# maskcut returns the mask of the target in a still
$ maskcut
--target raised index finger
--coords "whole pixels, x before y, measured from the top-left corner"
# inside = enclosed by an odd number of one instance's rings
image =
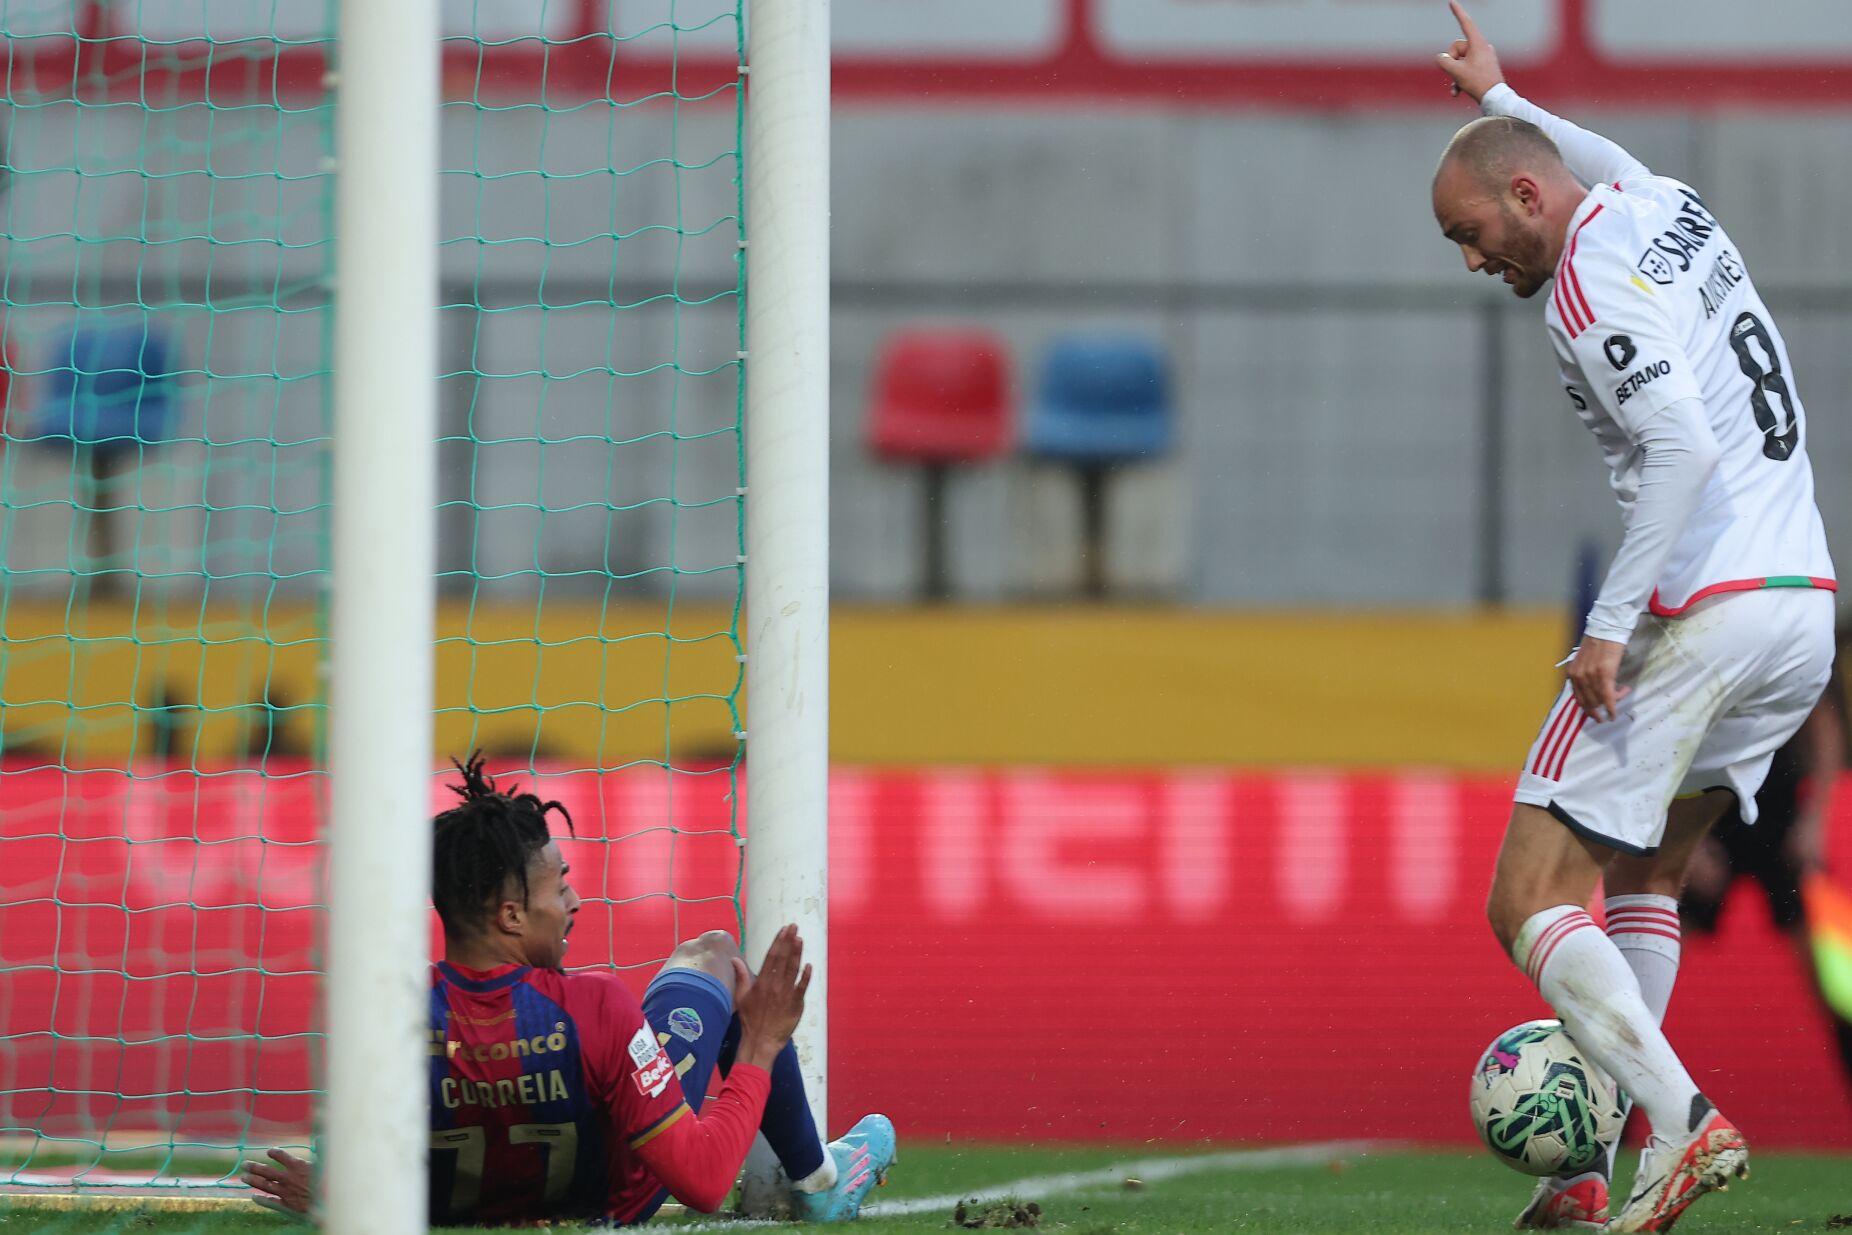
[[[1473,20],[1467,13],[1458,0],[1450,0],[1450,8],[1467,40],[1469,48],[1483,44],[1483,37]]]

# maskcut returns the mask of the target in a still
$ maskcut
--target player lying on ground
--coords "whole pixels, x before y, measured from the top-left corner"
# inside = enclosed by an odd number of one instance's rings
[[[762,1131],[790,1180],[792,1215],[810,1221],[847,1221],[895,1160],[894,1131],[885,1116],[869,1115],[829,1148],[820,1143],[790,1038],[802,1014],[810,974],[794,924],[778,932],[755,979],[727,933],[716,930],[679,946],[649,985],[642,1006],[614,974],[561,970],[580,898],[567,882],[568,866],[548,831],[546,815],[554,810],[572,827],[564,807],[526,792],[498,790],[476,757],[462,767],[461,803],[435,819],[433,900],[444,927],[444,960],[433,966],[430,1008],[431,1221],[442,1224],[498,1224],[572,1218],[632,1223],[648,1219],[672,1195],[695,1210],[714,1211],[728,1196],[756,1134]],[[270,1164],[246,1162],[244,1179],[269,1207],[308,1212],[309,1164],[275,1149]],[[706,1099],[715,1068],[726,1080],[716,1097]]]
[[[1433,179],[1433,208],[1444,235],[1458,245],[1470,270],[1500,277],[1525,299],[1555,282],[1543,313],[1569,399],[1602,449],[1626,530],[1569,666],[1566,684],[1528,756],[1497,865],[1487,911],[1497,938],[1551,1003],[1579,1045],[1647,1112],[1653,1131],[1612,1231],[1666,1231],[1693,1200],[1747,1170],[1747,1143],[1700,1091],[1659,1028],[1677,969],[1676,899],[1693,852],[1733,796],[1747,823],[1773,751],[1793,734],[1819,698],[1832,660],[1833,578],[1804,444],[1805,421],[1785,347],[1733,241],[1694,191],[1653,173],[1617,145],[1539,110],[1506,87],[1494,50],[1455,3],[1462,36],[1437,58],[1440,68],[1487,113],[1455,134]],[[1543,1181],[1518,1226],[1594,1227],[1608,1214],[1606,1176]],[[1598,881],[1606,881],[1607,934],[1585,912]]]

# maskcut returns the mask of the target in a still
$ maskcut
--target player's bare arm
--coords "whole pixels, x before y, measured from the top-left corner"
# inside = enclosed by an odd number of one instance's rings
[[[1449,6],[1463,34],[1435,58],[1437,64],[1452,81],[1454,93],[1468,95],[1476,103],[1481,101],[1486,93],[1504,80],[1495,49],[1480,31],[1470,16],[1457,1],[1453,0]]]
[[[1486,114],[1523,120],[1542,129],[1559,148],[1564,163],[1584,187],[1651,174],[1647,168],[1617,143],[1553,115],[1517,95],[1507,85],[1495,49],[1457,1],[1450,6],[1463,35],[1436,56],[1436,64],[1447,77],[1454,95],[1468,95]]]

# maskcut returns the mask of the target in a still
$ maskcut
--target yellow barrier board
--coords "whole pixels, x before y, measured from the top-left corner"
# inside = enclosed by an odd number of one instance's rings
[[[1560,611],[1324,613],[1142,608],[838,608],[832,615],[832,750],[837,761],[860,763],[1428,766],[1477,770],[1515,769],[1551,701],[1568,631]],[[166,743],[171,753],[205,759],[240,757],[270,740],[296,754],[313,751],[319,724],[320,624],[313,605],[272,605],[266,610],[41,606],[16,602],[5,608],[0,691],[8,753],[52,755],[68,765],[117,763]],[[729,758],[734,746],[730,694],[740,677],[727,606],[700,605],[604,607],[583,603],[440,606],[435,724],[439,750],[461,753],[477,745],[509,758],[538,753],[610,768],[634,760]],[[150,731],[158,703],[171,705],[165,734]],[[274,732],[264,727],[265,691],[276,708]]]

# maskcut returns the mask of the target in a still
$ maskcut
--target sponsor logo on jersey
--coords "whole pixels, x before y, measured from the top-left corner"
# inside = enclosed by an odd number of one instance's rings
[[[633,1077],[639,1091],[649,1097],[659,1097],[676,1071],[667,1054],[658,1048],[657,1059],[646,1068],[640,1068]]]
[[[1710,271],[1698,290],[1708,320],[1719,312],[1731,290],[1746,279],[1746,273],[1735,254],[1727,248],[1720,252],[1713,263]]]
[[[682,1007],[673,1010],[668,1014],[667,1021],[670,1032],[687,1042],[693,1043],[703,1035],[704,1027],[698,1012],[691,1008]]]
[[[1629,335],[1617,334],[1608,338],[1604,344],[1604,351],[1609,361],[1615,370],[1625,372],[1637,355],[1637,349]]]
[[[467,1043],[448,1038],[444,1030],[433,1030],[428,1045],[429,1055],[480,1062],[499,1061],[512,1058],[525,1058],[566,1050],[568,1043],[565,1033],[557,1030],[550,1034],[490,1042]]]
[[[1662,360],[1645,366],[1631,374],[1618,385],[1615,392],[1617,405],[1624,405],[1635,393],[1659,378],[1669,375],[1671,368],[1670,361]]]
[[[1654,282],[1661,285],[1669,285],[1673,282],[1674,274],[1671,262],[1662,254],[1649,248],[1638,263],[1638,270]]]
[[[1572,385],[1565,385],[1564,389],[1573,404],[1578,411],[1588,411],[1588,405],[1581,391]]]
[[[1656,236],[1637,264],[1639,271],[1660,285],[1670,285],[1677,274],[1687,273],[1692,267],[1696,256],[1706,245],[1719,226],[1695,193],[1686,188],[1682,192],[1685,200],[1671,226]]]
[[[650,1066],[661,1052],[660,1046],[652,1030],[645,1026],[639,1028],[628,1043],[627,1048],[634,1065],[639,1070]]]

